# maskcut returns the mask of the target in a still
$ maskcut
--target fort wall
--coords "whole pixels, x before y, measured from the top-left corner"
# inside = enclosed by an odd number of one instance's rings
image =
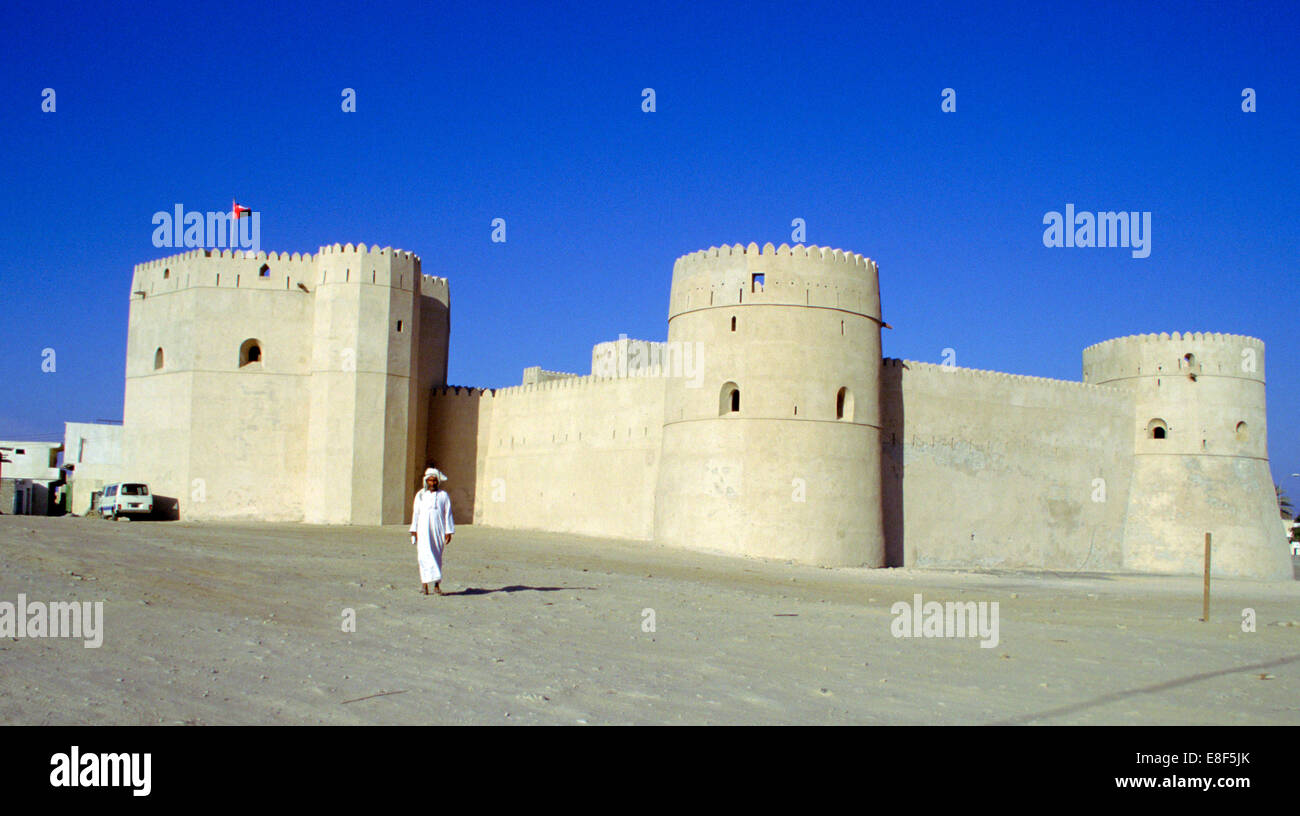
[[[654,486],[661,443],[664,381],[659,378],[604,379],[587,376],[491,390],[449,388],[436,391],[432,399],[429,459],[449,476],[447,487],[457,518],[504,528],[545,530],[648,541],[653,535]]]
[[[1236,335],[1181,333],[1116,338],[1083,350],[1083,383],[881,359],[879,268],[864,256],[820,247],[722,246],[680,257],[674,267],[666,343],[621,338],[593,347],[591,376],[527,368],[520,386],[490,390],[446,386],[451,303],[447,280],[421,274],[419,257],[396,249],[334,244],[313,254],[194,251],[139,265],[133,274],[128,335],[121,478],[148,482],[158,496],[178,499],[182,517],[379,524],[404,522],[427,463],[445,470],[457,522],[618,538],[827,565],[1017,568],[1194,573],[1200,569],[1204,532],[1214,533],[1216,575],[1289,579],[1291,558],[1281,539],[1267,456],[1263,343]]]
[[[1070,382],[890,359],[885,361],[882,377],[882,405],[884,412],[884,512],[891,564],[908,566],[1117,570],[1123,567],[1123,533],[1132,463],[1132,396],[1121,390]]]

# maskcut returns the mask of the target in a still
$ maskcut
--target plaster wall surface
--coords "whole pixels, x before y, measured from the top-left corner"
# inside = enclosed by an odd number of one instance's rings
[[[487,414],[480,422],[482,445],[481,474],[473,516],[475,521],[498,527],[548,530],[631,539],[650,539],[653,534],[654,492],[661,445],[664,379],[649,377],[614,379],[580,377],[539,384],[501,389],[481,400]]]
[[[123,426],[115,424],[67,422],[65,426],[64,464],[75,466],[68,481],[69,496],[68,511],[76,515],[83,515],[89,510],[92,494],[106,485],[120,480],[122,465],[122,444]]]
[[[32,479],[40,481],[57,481],[60,477],[60,472],[56,464],[56,457],[63,444],[56,442],[26,442],[18,440],[0,440],[0,446],[7,461],[0,467],[0,477],[19,479]]]
[[[1132,395],[1120,389],[908,361],[886,360],[882,378],[882,402],[885,412],[883,473],[886,525],[891,564],[909,566],[1115,570],[1123,568],[1123,537],[1132,465]]]

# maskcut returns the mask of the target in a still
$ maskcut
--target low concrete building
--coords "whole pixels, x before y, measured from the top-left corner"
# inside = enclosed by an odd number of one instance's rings
[[[67,511],[76,515],[85,515],[91,508],[93,494],[108,484],[121,480],[122,446],[123,427],[119,424],[67,422],[65,426],[63,466],[68,475],[69,498]]]
[[[63,477],[58,465],[58,454],[62,449],[62,444],[56,442],[14,441],[0,440],[0,512],[30,515],[57,515],[63,510],[62,493]]]

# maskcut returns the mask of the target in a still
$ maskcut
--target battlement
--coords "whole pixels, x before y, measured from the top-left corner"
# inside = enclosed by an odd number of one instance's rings
[[[556,379],[492,389],[466,386],[442,386],[434,388],[432,392],[433,396],[444,398],[464,397],[487,398],[507,398],[524,396],[539,393],[572,390],[597,389],[622,384],[654,381],[662,384],[662,378],[650,377],[603,377],[588,375],[566,375]]]
[[[954,376],[1012,382],[1020,382],[1061,388],[1109,391],[1118,391],[1118,389],[1078,381],[1014,374],[998,371],[969,368],[894,358],[886,358],[882,360],[882,369],[903,369],[929,373],[937,373],[943,376]]]
[[[393,248],[389,246],[380,248],[375,244],[368,249],[366,244],[362,243],[354,245],[350,243],[342,245],[336,244],[323,246],[319,248],[317,255],[365,254],[382,255],[390,255],[394,258],[419,263],[420,257],[411,252]]]
[[[420,287],[421,295],[425,297],[432,297],[445,303],[449,301],[449,283],[447,278],[425,274],[421,274],[421,285]]]
[[[495,389],[468,386],[454,385],[447,385],[445,386],[437,386],[432,389],[432,395],[436,397],[448,398],[455,397],[471,397],[478,398],[486,396],[491,397],[495,395]]]
[[[186,264],[204,259],[249,261],[256,260],[281,263],[286,262],[298,263],[312,261],[314,257],[311,253],[268,252],[260,251],[255,253],[251,251],[226,249],[195,249],[134,265],[133,271],[137,272],[174,267],[180,267]]]
[[[1153,333],[1129,335],[1104,341],[1088,346],[1084,349],[1085,353],[1106,350],[1134,347],[1139,348],[1146,344],[1176,342],[1217,343],[1243,345],[1251,345],[1262,348],[1263,341],[1254,337],[1242,335],[1204,332],[1174,332],[1157,334]]]
[[[792,247],[784,243],[777,247],[768,241],[761,249],[757,243],[751,242],[747,246],[740,244],[716,246],[683,255],[676,260],[673,271],[684,270],[691,265],[712,262],[716,259],[743,256],[750,258],[769,256],[791,257],[858,267],[878,273],[878,268],[874,261],[859,254],[831,248],[799,244]]]
[[[670,319],[679,314],[710,307],[751,305],[810,306],[839,309],[879,320],[878,266],[871,259],[859,254],[824,247],[782,244],[779,248],[768,243],[761,248],[755,243],[710,248],[679,257],[674,265],[669,309]]]
[[[138,271],[163,268],[201,259],[232,260],[261,260],[267,262],[293,262],[314,261],[319,255],[358,254],[391,255],[394,259],[420,261],[419,256],[411,252],[390,247],[381,248],[376,245],[369,248],[363,243],[355,246],[350,243],[343,245],[337,244],[320,247],[317,253],[251,251],[235,249],[194,249],[134,265],[133,270]]]
[[[521,381],[521,385],[533,384],[541,382],[548,382],[555,379],[574,378],[582,375],[574,373],[545,370],[538,366],[532,366],[524,369]]]
[[[1194,378],[1204,375],[1226,376],[1262,382],[1264,369],[1264,343],[1258,338],[1243,335],[1203,332],[1175,332],[1170,333],[1136,335],[1118,338],[1089,346],[1083,350],[1083,375],[1086,382],[1103,382],[1135,377],[1167,377],[1171,375],[1188,375]]]
[[[420,274],[420,258],[413,253],[388,247],[334,244],[323,248],[317,253],[247,251],[235,249],[195,249],[135,265],[133,269],[132,292],[146,296],[195,287],[272,289],[311,292],[317,284],[347,282],[379,284],[407,290],[414,286],[413,275]],[[422,275],[422,292],[445,301],[448,293],[447,279]],[[341,262],[352,267],[352,276],[345,272],[341,279],[331,271]],[[357,259],[355,264],[347,264],[348,259]],[[371,274],[363,273],[369,265]]]

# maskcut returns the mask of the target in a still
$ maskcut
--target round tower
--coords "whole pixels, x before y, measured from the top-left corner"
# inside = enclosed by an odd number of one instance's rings
[[[1205,533],[1212,533],[1212,574],[1284,580],[1292,576],[1291,560],[1283,538],[1267,454],[1265,401],[1264,346],[1260,340],[1235,334],[1177,333],[1133,336],[1110,340],[1083,350],[1084,382],[1131,390],[1134,398],[1134,460],[1124,538],[1124,567],[1145,572],[1199,573],[1203,567]]]
[[[663,544],[832,565],[884,566],[878,395],[881,359],[879,286],[877,264],[860,255],[815,247],[759,246],[753,243],[691,253],[676,260],[671,288],[667,353],[696,361],[692,377],[667,374],[662,452],[656,493],[655,539]]]

